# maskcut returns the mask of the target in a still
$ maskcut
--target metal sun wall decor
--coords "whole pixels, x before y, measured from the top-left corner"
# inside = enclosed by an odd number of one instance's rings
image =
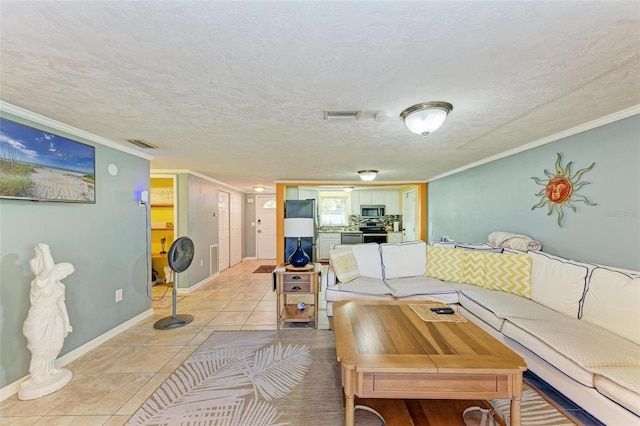
[[[568,207],[577,212],[574,202],[581,202],[594,207],[596,204],[592,202],[585,196],[576,194],[582,187],[589,184],[589,182],[581,182],[582,176],[594,167],[595,163],[572,174],[571,168],[574,162],[568,162],[564,168],[562,165],[562,155],[557,152],[557,159],[555,165],[555,174],[552,173],[545,169],[544,172],[548,179],[533,177],[530,178],[543,187],[536,195],[541,197],[540,202],[533,206],[531,210],[542,207],[546,205],[548,208],[547,215],[551,215],[554,210],[557,214],[557,225],[562,228],[562,220],[564,217],[564,206]]]

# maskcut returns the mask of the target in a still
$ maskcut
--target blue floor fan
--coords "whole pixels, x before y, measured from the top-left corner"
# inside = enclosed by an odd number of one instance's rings
[[[161,330],[167,330],[183,326],[193,321],[193,316],[184,314],[176,315],[176,300],[177,296],[176,281],[176,273],[184,272],[191,264],[194,256],[195,250],[193,241],[187,237],[180,237],[172,243],[167,255],[169,267],[174,271],[172,297],[172,316],[163,318],[159,320],[154,324],[154,328]]]

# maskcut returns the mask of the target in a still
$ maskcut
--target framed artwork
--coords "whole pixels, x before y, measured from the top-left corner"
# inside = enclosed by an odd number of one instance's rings
[[[18,199],[23,200],[86,203],[95,203],[95,147],[21,124],[4,118],[0,118],[0,198]]]

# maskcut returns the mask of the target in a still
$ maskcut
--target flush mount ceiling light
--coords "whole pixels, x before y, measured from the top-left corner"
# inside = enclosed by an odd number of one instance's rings
[[[350,192],[355,188],[353,187],[345,187],[342,189],[346,192]]]
[[[444,122],[448,114],[452,111],[453,107],[450,103],[444,102],[428,102],[411,106],[400,113],[400,117],[405,123],[408,129],[412,132],[426,137],[431,133],[439,128]]]
[[[370,181],[374,180],[378,172],[378,170],[359,170],[358,173],[363,181]]]
[[[254,189],[256,193],[257,192],[259,193],[264,191],[265,189],[265,187],[261,186],[254,186],[253,189]]]

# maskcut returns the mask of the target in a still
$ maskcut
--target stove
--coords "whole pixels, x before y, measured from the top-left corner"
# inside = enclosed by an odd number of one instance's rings
[[[378,244],[387,242],[387,232],[385,229],[385,227],[378,224],[372,223],[366,223],[366,226],[360,226],[359,229],[363,234],[363,243],[378,243]]]

